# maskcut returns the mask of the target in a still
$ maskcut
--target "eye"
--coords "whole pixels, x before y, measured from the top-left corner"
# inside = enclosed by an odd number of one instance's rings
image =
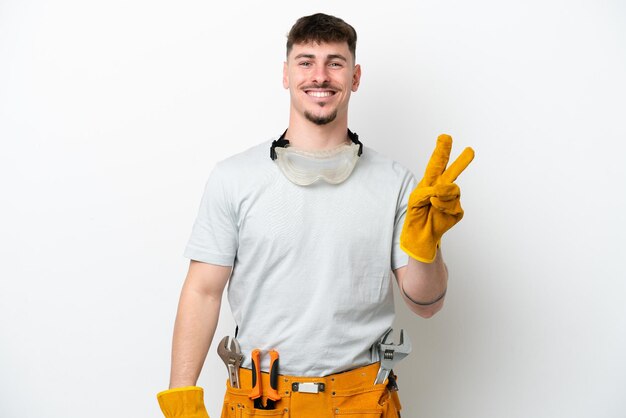
[[[344,66],[339,62],[331,62],[329,65],[330,67],[335,68],[340,68]]]
[[[307,68],[311,66],[312,64],[308,61],[303,61],[298,64],[298,65],[302,67]]]

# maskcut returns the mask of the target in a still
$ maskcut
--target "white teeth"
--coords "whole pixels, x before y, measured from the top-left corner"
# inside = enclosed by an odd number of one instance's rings
[[[328,91],[309,91],[306,93],[312,96],[320,98],[325,97],[331,96],[332,94],[332,92]]]

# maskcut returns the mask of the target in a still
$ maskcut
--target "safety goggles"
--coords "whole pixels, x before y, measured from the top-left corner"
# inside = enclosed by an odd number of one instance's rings
[[[344,181],[349,177],[362,153],[363,145],[358,139],[358,135],[348,130],[349,144],[343,144],[333,149],[313,151],[305,150],[290,146],[289,140],[285,139],[285,133],[277,140],[273,141],[270,151],[270,156],[277,164],[285,176],[293,183],[302,186],[307,186],[321,180],[331,184],[338,184]]]

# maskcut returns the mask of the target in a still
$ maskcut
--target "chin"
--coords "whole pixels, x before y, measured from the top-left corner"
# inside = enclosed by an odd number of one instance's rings
[[[319,114],[315,115],[309,112],[305,112],[306,119],[312,122],[317,125],[322,126],[332,122],[337,118],[337,112],[336,111],[326,114],[319,115]]]

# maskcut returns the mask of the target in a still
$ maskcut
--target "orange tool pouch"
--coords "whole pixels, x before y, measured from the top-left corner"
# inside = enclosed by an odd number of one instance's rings
[[[241,368],[239,374],[240,388],[231,388],[228,381],[221,418],[242,418],[260,416],[266,417],[305,418],[399,418],[400,404],[397,391],[389,391],[386,383],[374,385],[380,363],[370,365],[349,371],[322,377],[299,377],[279,375],[277,391],[281,398],[275,404],[275,409],[254,409],[254,403],[249,397],[252,387],[252,370]],[[269,374],[265,372],[261,374],[263,392],[262,397],[264,405],[267,400],[267,392],[270,387]]]

